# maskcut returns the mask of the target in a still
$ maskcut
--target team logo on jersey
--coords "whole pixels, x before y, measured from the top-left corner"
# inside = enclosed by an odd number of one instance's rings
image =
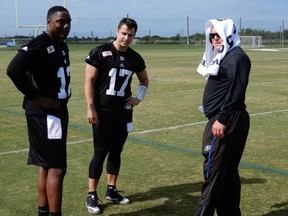
[[[47,48],[47,52],[50,54],[56,51],[55,50],[55,49],[53,45],[52,45],[48,47]]]
[[[112,56],[112,52],[110,51],[103,51],[102,54],[103,57],[110,56]]]
[[[122,56],[120,56],[120,60],[123,61],[126,59]]]
[[[21,50],[28,51],[28,46],[25,46],[21,48],[23,49]]]
[[[210,150],[211,146],[212,145],[206,145],[204,149],[205,152],[208,152]]]

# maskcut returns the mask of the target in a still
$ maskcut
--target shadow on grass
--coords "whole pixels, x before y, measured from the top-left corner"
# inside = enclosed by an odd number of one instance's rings
[[[144,193],[140,193],[129,196],[134,203],[148,201],[154,201],[157,206],[150,208],[145,208],[134,212],[126,213],[118,213],[117,216],[124,216],[122,215],[129,216],[148,216],[179,215],[192,215],[198,203],[199,196],[194,196],[192,193],[201,191],[202,182],[196,182],[198,183],[184,184],[154,188],[149,191]],[[150,202],[149,205],[154,205]],[[117,214],[112,214],[113,215],[115,216]]]
[[[266,183],[267,181],[266,179],[260,178],[252,178],[248,179],[241,177],[241,184],[259,184]]]
[[[193,215],[196,210],[199,200],[199,196],[192,193],[198,193],[201,189],[203,182],[197,182],[195,183],[184,184],[153,188],[149,191],[144,193],[140,193],[129,196],[133,203],[141,202],[150,201],[155,201],[155,207],[142,208],[142,209],[133,212],[112,214],[110,216],[158,216],[168,215],[177,216],[182,216]],[[266,179],[257,178],[247,179],[241,178],[242,184],[261,184],[266,182]],[[279,216],[282,214],[275,214],[275,216]],[[149,202],[149,206],[154,205]],[[274,216],[273,214],[264,216]]]
[[[266,214],[261,215],[264,216],[288,216],[288,202],[284,202],[282,203],[278,203],[271,206],[272,211]],[[242,178],[241,179],[242,184],[255,184],[266,183],[267,181],[267,180],[259,178],[248,179]]]
[[[277,209],[276,210],[272,210],[272,211],[266,214],[262,215],[263,216],[287,216],[288,214],[288,202],[284,202],[282,203],[278,203],[270,207],[273,209]]]

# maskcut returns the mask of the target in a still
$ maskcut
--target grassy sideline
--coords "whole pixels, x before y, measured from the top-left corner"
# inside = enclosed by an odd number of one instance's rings
[[[129,136],[124,148],[121,171],[117,188],[123,191],[124,195],[132,199],[132,204],[125,206],[116,206],[104,201],[106,175],[102,176],[98,193],[104,205],[104,216],[182,216],[193,215],[199,198],[202,181],[202,165],[203,159],[200,153],[201,136],[207,119],[196,109],[201,103],[205,79],[195,72],[204,51],[202,47],[191,46],[187,51],[186,45],[139,45],[132,47],[144,56],[151,84],[144,101],[134,111],[134,130]],[[288,185],[287,150],[288,138],[287,132],[288,112],[288,60],[288,49],[277,48],[278,51],[266,51],[246,50],[252,62],[252,67],[246,101],[251,118],[251,126],[246,148],[239,169],[242,181],[242,194],[241,207],[243,216],[281,216],[288,215],[288,202],[287,191]],[[25,117],[21,108],[22,96],[15,88],[6,75],[6,67],[17,51],[0,48],[0,140],[0,212],[0,216],[27,215],[36,215],[37,205],[37,192],[36,187],[37,167],[26,165],[28,142]],[[85,205],[88,167],[93,152],[91,127],[86,120],[86,110],[83,86],[84,80],[85,56],[94,45],[78,45],[70,44],[70,51],[72,86],[72,96],[69,103],[70,119],[68,139],[68,170],[65,178],[63,200],[63,215],[76,216],[88,215]],[[136,78],[133,82],[133,89],[136,90],[137,83]]]

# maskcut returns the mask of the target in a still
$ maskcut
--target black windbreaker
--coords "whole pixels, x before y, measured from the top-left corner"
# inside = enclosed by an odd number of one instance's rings
[[[226,125],[228,121],[230,116],[237,110],[242,110],[246,108],[245,101],[245,94],[248,83],[248,79],[250,71],[251,65],[250,59],[242,49],[241,47],[236,47],[228,53],[226,55],[222,60],[220,64],[219,73],[215,76],[210,76],[208,80],[204,91],[203,100],[203,104],[205,116],[210,119],[216,115],[216,119],[222,124]]]

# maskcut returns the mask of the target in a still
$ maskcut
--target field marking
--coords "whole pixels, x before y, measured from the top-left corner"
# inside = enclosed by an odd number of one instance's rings
[[[143,143],[147,145],[155,146],[161,148],[170,149],[168,150],[178,151],[191,154],[195,156],[202,156],[200,152],[193,151],[186,149],[181,148],[174,146],[170,146],[166,144],[157,143],[128,136],[128,140],[138,143]],[[258,165],[246,163],[247,162],[240,162],[240,166],[248,167],[249,168],[276,174],[288,176],[288,172]],[[138,132],[134,132],[130,133],[131,135],[135,134],[139,134],[155,132],[166,130],[177,129],[183,127],[192,126],[205,123],[208,121],[200,121],[198,122],[191,123],[187,124],[179,125],[174,126],[142,131]],[[288,109],[284,109],[282,110],[278,110],[270,111],[259,113],[250,114],[250,116],[268,115],[270,114],[282,112],[287,112],[288,110]],[[23,150],[19,150],[4,152],[0,152],[0,157],[2,155],[15,154],[23,152],[28,152],[29,149],[21,149]],[[68,142],[67,145],[73,145],[82,143],[91,142],[94,140],[92,139],[85,139],[87,140],[74,141]]]
[[[281,109],[283,110],[278,110],[270,111],[259,113],[250,114],[250,116],[255,116],[264,115],[276,113],[283,112],[287,112],[288,110],[288,109]]]
[[[204,91],[204,88],[194,88],[196,89],[192,89],[173,91],[164,92],[154,93],[147,93],[146,97],[156,97],[167,96],[178,94],[188,94],[192,92]],[[280,79],[282,80],[278,80],[259,82],[250,82],[249,85],[250,86],[270,84],[280,83],[284,83],[288,82],[288,80],[286,80]],[[5,112],[15,112],[13,111],[9,111],[9,109],[17,108],[22,107],[18,105],[22,102],[18,102],[16,103],[18,104],[6,107],[0,107],[0,111]],[[73,98],[72,97],[69,101],[68,106],[69,108],[69,104],[74,103],[85,103],[86,101],[85,99],[81,100],[73,100]],[[21,101],[21,99],[19,100]]]
[[[172,126],[168,127],[164,127],[155,129],[146,130],[142,131],[134,132],[129,133],[129,135],[138,134],[145,134],[150,133],[163,131],[168,130],[178,129],[179,128],[192,126],[196,125],[203,124],[207,123],[207,120],[203,121],[185,124]],[[288,111],[288,109],[281,109],[283,110],[266,111],[268,112],[254,113],[250,114],[250,116],[254,116],[267,115],[275,113],[286,112]],[[14,154],[28,151],[28,149],[24,149],[20,150],[17,150],[4,152],[0,152],[0,156],[3,155],[10,154]],[[82,143],[89,142],[93,141],[93,139],[85,139],[87,140],[83,140],[67,142],[67,145],[71,145],[78,144]]]
[[[260,49],[249,49],[247,50],[254,51],[264,51],[273,52],[277,52],[280,50],[278,49],[273,49],[264,48]]]
[[[144,134],[153,132],[157,132],[167,130],[176,129],[184,127],[193,126],[195,125],[207,123],[207,119],[206,121],[202,121],[191,123],[179,125],[174,126],[166,127],[156,129],[144,130],[146,131],[133,132],[130,134]],[[269,111],[265,112],[259,113],[248,114],[251,116],[267,115],[270,114],[282,112],[287,112],[288,110],[288,109],[285,109],[281,110]]]
[[[164,148],[169,150],[178,151],[194,155],[195,156],[201,156],[202,158],[202,153],[197,151],[193,151],[186,149],[181,148],[174,146],[170,146],[165,144],[150,142],[152,141],[147,141],[132,137],[132,138],[128,139],[137,143],[143,143],[147,145],[155,146],[160,148]],[[246,167],[262,171],[279,174],[279,175],[283,175],[288,176],[288,172],[286,171],[275,169],[258,165],[248,163],[244,162],[240,162],[240,166]]]
[[[207,123],[207,119],[206,121],[203,121],[191,123],[179,125],[172,126],[168,127],[164,127],[156,129],[153,129],[142,131],[129,133],[133,135],[134,134],[144,134],[153,132],[157,132],[167,130],[176,129],[189,126],[193,126],[195,125]]]
[[[15,150],[13,151],[1,152],[0,155],[2,155],[15,154],[23,152],[27,152],[29,150],[27,149],[23,149],[21,150]]]
[[[172,126],[168,127],[164,127],[160,128],[147,130],[135,132],[131,132],[130,135],[137,134],[145,134],[150,133],[163,131],[168,130],[178,129],[183,127],[187,127],[196,125],[203,124],[207,123],[207,119],[206,121],[202,121],[191,123],[179,125]],[[250,116],[255,116],[266,115],[275,113],[286,112],[288,111],[288,109],[282,109],[284,110],[266,111],[268,112],[256,113],[250,114]],[[22,152],[26,152],[29,150],[27,149],[22,149],[24,150],[19,150],[4,152],[0,152],[0,155],[13,154]],[[90,142],[94,140],[92,139],[88,139],[84,140],[67,142],[67,145],[79,144],[81,143]]]
[[[0,156],[2,155],[15,154],[24,152],[28,152],[29,149],[27,148],[28,149],[17,150],[4,152],[0,152]],[[82,143],[93,141],[93,139],[85,139],[87,140],[83,140],[75,141],[67,142],[67,145],[81,144]]]
[[[194,151],[177,147],[175,146],[170,146],[165,144],[157,143],[145,140],[137,139],[139,138],[128,137],[128,140],[138,143],[142,143],[146,145],[154,146],[160,148],[187,153],[195,156],[202,157],[202,156],[201,152]],[[273,173],[281,175],[288,176],[288,172],[286,171],[275,169],[258,165],[244,162],[240,161],[240,166],[246,167],[257,170],[266,172]],[[78,141],[66,143],[69,145],[77,144],[86,142],[90,142],[94,140],[91,139],[87,139],[87,140]],[[6,154],[11,154],[23,152],[27,152],[29,150],[27,149],[22,149],[24,150],[6,152]],[[3,153],[0,153],[0,155],[3,155]]]

